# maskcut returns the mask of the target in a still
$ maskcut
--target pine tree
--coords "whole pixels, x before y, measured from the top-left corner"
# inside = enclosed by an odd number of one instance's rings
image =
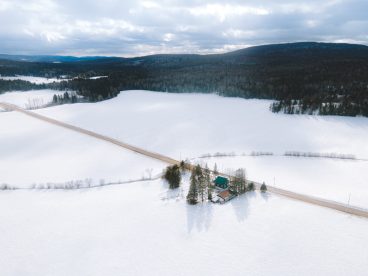
[[[171,189],[175,189],[179,187],[180,186],[181,178],[181,174],[180,169],[178,165],[175,165],[167,167],[164,176],[164,178],[168,181],[170,190]]]
[[[191,177],[190,180],[190,184],[189,191],[187,197],[187,202],[192,205],[194,205],[198,203],[198,180],[196,174],[196,169],[195,167],[192,171]]]
[[[261,192],[266,192],[267,191],[267,187],[265,183],[264,181],[260,188]]]
[[[211,174],[207,164],[206,164],[203,172],[204,176],[205,187],[207,195],[207,199],[210,200],[212,200],[212,191],[211,178]]]
[[[204,172],[199,164],[195,168],[195,172],[197,180],[198,186],[199,195],[201,199],[202,203],[204,201],[205,195],[207,189],[206,188],[206,181],[205,177]]]
[[[235,171],[235,175],[232,179],[232,187],[233,191],[239,194],[246,192],[246,174],[245,169],[241,168]]]
[[[215,162],[214,169],[214,175],[218,175],[219,174],[218,171],[217,165]]]

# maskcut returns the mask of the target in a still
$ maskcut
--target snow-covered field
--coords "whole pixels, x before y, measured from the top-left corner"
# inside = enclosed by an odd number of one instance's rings
[[[225,172],[229,169],[246,168],[247,172],[248,178],[259,183],[265,182],[266,184],[296,192],[311,195],[344,203],[359,206],[368,209],[368,161],[358,161],[331,159],[301,158],[278,156],[270,156],[254,157],[249,156],[245,157],[216,157],[195,159],[195,163],[203,164],[207,163],[209,167],[213,168],[216,162],[219,170]]]
[[[14,104],[19,106],[23,108],[27,108],[31,107],[32,108],[36,106],[42,106],[49,103],[53,101],[53,95],[59,95],[63,94],[63,92],[47,89],[42,90],[20,91],[16,91],[4,93],[5,94],[0,94],[0,102],[4,102]]]
[[[156,175],[161,173],[166,164],[142,156],[122,149],[116,146],[55,126],[45,123],[15,112],[2,112],[0,116],[0,184],[5,183],[12,186],[23,187],[28,187],[34,184],[57,183],[89,179],[93,180],[92,185],[99,184],[100,180],[111,182],[132,180]]]
[[[190,206],[184,201],[189,180],[186,176],[182,190],[168,191],[167,185],[159,180],[80,190],[30,190],[0,191],[0,276],[27,275],[277,275],[365,276],[368,269],[368,220],[324,208],[268,194],[248,193],[223,205],[205,204]],[[210,95],[157,93],[138,91],[122,92],[117,98],[100,103],[64,105],[40,110],[36,112],[98,132],[153,151],[184,159],[208,153],[224,152],[249,153],[253,151],[270,151],[280,155],[290,150],[352,154],[367,159],[368,119],[362,118],[322,117],[274,114],[268,111],[269,101],[233,99]],[[166,165],[98,140],[36,120],[15,112],[0,112],[0,184],[4,182],[24,188],[34,183],[58,183],[89,178],[96,184],[103,178],[106,182],[134,179],[159,174]],[[250,178],[272,184],[275,175],[276,186],[346,202],[351,191],[351,204],[367,207],[368,197],[365,181],[368,177],[368,162],[272,156],[268,157],[233,157],[202,159],[212,165],[216,162],[219,169],[245,167]]]
[[[60,82],[67,79],[48,78],[41,77],[27,76],[20,76],[22,75],[16,76],[1,76],[0,74],[0,79],[5,80],[22,80],[30,82],[36,84],[44,84],[56,82]]]
[[[42,114],[111,136],[135,145],[179,159],[191,158],[207,153],[225,152],[248,153],[255,151],[269,151],[279,155],[291,150],[306,152],[352,154],[359,158],[368,158],[368,119],[330,116],[324,117],[319,116],[275,114],[268,111],[269,101],[231,98],[224,98],[213,95],[183,94],[174,94],[139,91],[125,91],[116,98],[95,104],[83,104],[55,107],[36,111]],[[275,178],[276,186],[346,203],[351,192],[351,203],[360,206],[368,208],[368,161],[335,160],[318,158],[275,157],[222,158],[208,163],[217,162],[219,169],[246,167],[250,179],[264,181],[272,186]]]
[[[130,143],[179,158],[181,153],[182,157],[193,157],[206,153],[224,152],[249,153],[253,151],[270,151],[276,154],[294,150],[306,152],[320,152],[350,154],[363,158],[368,158],[368,118],[357,118],[330,116],[323,117],[319,116],[274,114],[269,111],[270,101],[260,100],[247,100],[236,98],[225,98],[213,95],[193,94],[175,94],[141,91],[124,91],[117,98],[94,104],[84,104],[63,106],[41,110],[37,112],[99,132],[119,138]]]
[[[138,183],[80,191],[4,191],[0,193],[0,264],[2,276],[25,275],[67,275],[71,276],[88,275],[230,275],[278,275],[365,276],[368,269],[368,225],[367,220],[271,195],[262,195],[258,192],[238,198],[224,205],[205,205],[188,206],[183,199],[161,200],[167,193],[167,186],[158,181]]]

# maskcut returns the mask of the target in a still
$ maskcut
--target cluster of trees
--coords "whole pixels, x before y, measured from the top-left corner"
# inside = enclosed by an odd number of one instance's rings
[[[58,63],[5,61],[0,59],[0,74],[5,75],[18,74],[51,77],[66,75],[73,80],[45,85],[52,89],[76,91],[90,101],[98,101],[114,97],[122,90],[141,89],[157,91],[217,93],[224,96],[250,98],[273,99],[279,101],[272,106],[272,111],[277,112],[281,111],[292,114],[297,112],[304,113],[317,113],[323,115],[328,114],[353,116],[358,115],[368,116],[368,47],[359,45],[306,43],[294,43],[296,44],[269,45],[245,49],[230,53],[218,55],[159,55],[128,59],[114,58]],[[85,76],[105,75],[109,78],[95,79],[86,79]],[[27,88],[29,84],[16,84]],[[13,84],[13,89],[21,89]],[[298,101],[298,106],[294,105],[294,101]]]
[[[42,87],[41,85],[37,85],[27,81],[19,80],[1,80],[0,78],[0,94],[9,91],[25,91],[35,89],[41,89]]]
[[[322,153],[308,152],[290,151],[289,151],[284,153],[284,156],[301,157],[305,157],[322,158],[341,159],[346,159],[355,160],[357,159],[355,155],[349,154],[328,153]]]
[[[329,115],[352,116],[363,116],[368,117],[368,90],[364,93],[357,93],[355,92],[348,95],[315,95],[311,97],[306,96],[299,99],[290,100],[290,99],[282,100],[272,103],[270,107],[271,111],[276,113],[278,112],[282,112],[286,114],[306,114]]]
[[[202,202],[206,200],[212,200],[213,196],[213,191],[214,187],[211,178],[212,173],[209,169],[207,165],[203,168],[199,165],[196,165],[192,170],[190,181],[190,185],[189,190],[187,196],[187,202],[192,205]],[[245,193],[249,191],[254,191],[255,187],[254,183],[247,181],[246,176],[246,169],[240,168],[234,172],[233,176],[230,178],[229,189],[233,194],[238,195]],[[218,175],[216,163],[213,172],[214,175]]]
[[[198,165],[193,168],[190,179],[190,185],[189,190],[187,196],[187,202],[192,205],[196,204],[200,201],[202,202],[206,200],[212,200],[212,193],[213,189],[211,181],[211,176],[210,169],[209,171],[207,164],[205,168],[203,168],[199,165]]]
[[[75,103],[79,102],[78,101],[78,98],[76,94],[74,93],[70,94],[67,92],[63,93],[65,94],[59,95],[54,94],[52,103],[55,104]]]
[[[175,163],[175,165],[167,167],[164,173],[164,178],[169,184],[169,188],[171,189],[175,189],[179,187],[181,182],[181,168],[177,165]]]
[[[230,190],[237,194],[242,194],[246,192],[248,190],[246,177],[246,173],[245,169],[239,168],[241,169],[236,170],[234,175],[230,180]],[[254,185],[248,188],[254,189]]]

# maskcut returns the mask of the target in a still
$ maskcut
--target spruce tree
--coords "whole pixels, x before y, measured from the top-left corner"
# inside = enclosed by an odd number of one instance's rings
[[[189,191],[187,197],[187,202],[192,205],[194,205],[198,203],[198,181],[196,173],[196,169],[198,168],[194,168],[192,171],[191,177],[190,180],[190,184]]]
[[[218,175],[218,173],[219,175],[218,170],[216,162],[214,166],[214,172],[213,170],[214,174],[214,175]]]
[[[265,183],[264,181],[260,188],[261,192],[266,192],[267,191],[267,187]]]
[[[206,189],[207,197],[208,200],[212,200],[212,191],[211,178],[211,174],[207,164],[205,165],[204,174],[204,180]]]
[[[180,186],[181,178],[181,174],[180,169],[178,165],[175,165],[167,167],[165,172],[164,177],[168,182],[169,184],[169,188],[172,189],[178,188]]]

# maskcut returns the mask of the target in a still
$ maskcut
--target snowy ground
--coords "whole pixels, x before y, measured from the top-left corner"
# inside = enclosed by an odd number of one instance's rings
[[[122,149],[116,146],[55,126],[42,122],[15,112],[2,112],[0,116],[0,185],[4,183],[19,187],[28,187],[33,184],[62,183],[69,181],[84,180],[91,177],[93,184],[98,184],[102,178],[107,182],[123,181],[156,175],[161,173],[166,164],[142,156]]]
[[[0,74],[0,79],[5,80],[22,80],[30,82],[36,84],[44,84],[56,82],[60,82],[67,79],[48,78],[41,77],[27,76],[1,76]]]
[[[0,193],[0,264],[2,276],[25,275],[77,275],[254,275],[278,275],[365,276],[368,269],[368,255],[367,220],[322,208],[270,195],[262,195],[257,192],[236,199],[224,205],[205,205],[188,206],[183,199],[161,200],[167,193],[167,186],[158,181],[79,191],[5,191]]]
[[[265,156],[253,157],[250,156],[246,157],[225,157],[201,158],[194,161],[196,163],[203,164],[207,163],[209,167],[213,168],[216,162],[219,170],[225,172],[229,169],[246,168],[248,174],[248,178],[259,183],[265,182],[266,184],[293,191],[336,201],[344,203],[348,203],[350,197],[350,204],[362,207],[368,209],[368,162],[364,161],[357,161],[332,159],[298,158],[279,156]]]
[[[32,108],[36,106],[42,106],[49,103],[53,101],[53,95],[59,95],[63,94],[63,92],[47,89],[42,90],[20,91],[16,91],[4,93],[5,94],[0,94],[0,102],[4,102],[14,104],[27,109],[30,107]]]
[[[40,113],[57,118],[99,132],[119,138],[130,143],[179,158],[181,153],[183,157],[194,157],[206,153],[224,152],[249,153],[253,151],[269,151],[282,154],[286,151],[320,152],[350,154],[363,158],[368,158],[368,118],[359,118],[328,116],[324,117],[320,116],[273,114],[269,110],[270,101],[260,100],[247,100],[236,98],[225,98],[213,95],[193,94],[175,94],[141,91],[124,91],[117,98],[94,104],[84,104],[56,107],[39,111]]]
[[[187,188],[187,177],[182,191],[168,191],[167,185],[160,180],[81,190],[64,191],[56,190],[32,190],[0,191],[0,276],[29,275],[54,275],[266,275],[365,276],[368,269],[368,220],[277,196],[255,192],[239,197],[224,205],[204,204],[189,207],[184,200]],[[290,150],[345,153],[367,158],[368,119],[362,118],[291,116],[269,113],[267,101],[222,98],[212,95],[183,95],[134,91],[122,93],[119,97],[102,103],[65,105],[44,109],[37,112],[99,132],[145,148],[177,158],[194,157],[205,153],[267,151],[279,153]],[[103,178],[106,182],[139,178],[149,173],[145,169],[152,169],[152,175],[159,174],[166,165],[83,135],[38,121],[15,112],[1,112],[0,117],[0,182],[25,187],[33,183],[58,182],[90,178],[97,182]],[[366,162],[303,158],[274,157],[243,157],[208,159],[209,163],[217,162],[219,169],[246,167],[250,178],[270,183],[276,175],[276,186],[313,194],[322,195],[326,198],[346,201],[348,191],[352,192],[351,203],[364,206],[368,199],[364,182],[367,176]]]
[[[234,98],[224,98],[213,95],[183,94],[174,94],[138,91],[127,91],[120,94],[117,98],[94,104],[82,104],[49,108],[37,112],[101,133],[109,135],[135,145],[179,159],[191,158],[207,153],[225,152],[248,153],[255,151],[268,151],[278,154],[293,150],[305,152],[352,154],[360,158],[368,158],[368,119],[330,116],[324,117],[319,116],[275,114],[268,111],[269,101],[257,100],[246,100]],[[351,192],[351,204],[368,208],[367,180],[368,176],[368,162],[360,161],[347,161],[313,158],[259,157],[248,157],[250,158],[219,159],[217,163],[220,169],[246,167],[250,179],[262,181],[272,185],[275,176],[276,186],[346,203]]]

